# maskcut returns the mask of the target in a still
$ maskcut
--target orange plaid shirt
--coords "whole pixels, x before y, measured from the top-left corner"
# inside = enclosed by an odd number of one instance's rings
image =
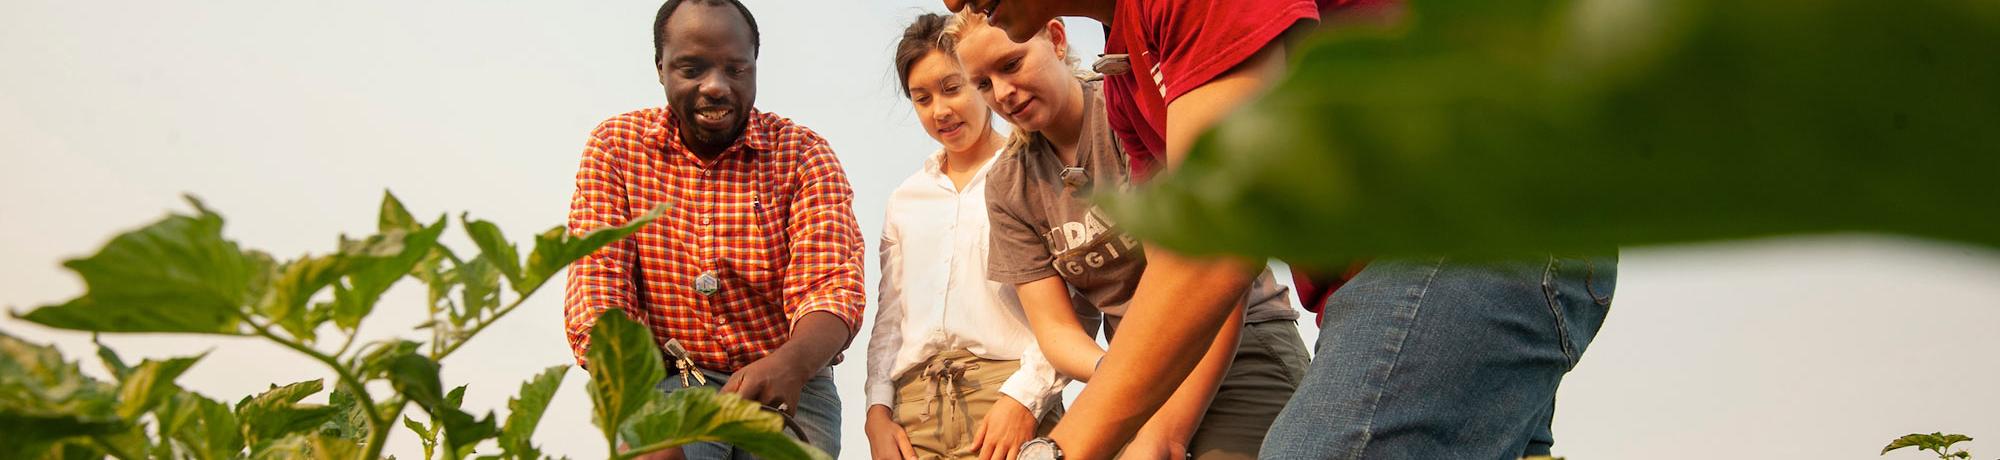
[[[619,307],[652,330],[658,343],[677,338],[702,368],[731,373],[767,355],[788,340],[794,323],[809,312],[828,312],[847,322],[851,340],[863,318],[863,240],[852,212],[853,191],[834,153],[821,136],[780,116],[754,111],[739,142],[713,160],[702,160],[680,142],[674,116],[664,108],[649,108],[614,117],[597,126],[580,163],[567,229],[575,234],[622,224],[662,203],[671,206],[662,217],[626,238],[577,261],[569,270],[564,312],[567,336],[580,364],[584,364],[590,330],[601,311]],[[720,279],[720,289],[709,296],[697,292],[693,284],[706,271]]]

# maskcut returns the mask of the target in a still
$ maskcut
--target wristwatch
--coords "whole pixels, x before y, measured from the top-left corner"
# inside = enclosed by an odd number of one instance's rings
[[[1018,460],[1063,460],[1065,455],[1053,439],[1046,437],[1038,437],[1024,443],[1021,447]]]

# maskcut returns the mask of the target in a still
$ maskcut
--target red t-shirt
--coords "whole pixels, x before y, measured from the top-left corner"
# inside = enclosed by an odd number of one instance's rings
[[[1130,55],[1131,72],[1105,77],[1108,121],[1128,155],[1134,181],[1148,180],[1165,166],[1166,105],[1189,91],[1208,83],[1252,57],[1301,21],[1319,21],[1321,12],[1394,2],[1390,0],[1118,0],[1106,38],[1105,53]],[[1344,281],[1341,276],[1316,276],[1295,269],[1295,283],[1307,310],[1318,312],[1326,297]],[[1350,277],[1359,265],[1346,270]]]
[[[1318,21],[1318,5],[1312,0],[1118,0],[1106,42],[1106,54],[1129,54],[1131,72],[1106,78],[1109,121],[1129,155],[1135,179],[1149,178],[1164,165],[1166,116],[1167,104],[1245,61],[1301,21]]]

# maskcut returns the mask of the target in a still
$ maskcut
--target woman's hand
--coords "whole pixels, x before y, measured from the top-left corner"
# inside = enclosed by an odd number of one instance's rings
[[[875,460],[916,460],[916,455],[903,427],[895,421],[894,415],[889,407],[880,405],[871,405],[868,410],[864,430],[870,445],[871,458]]]
[[[992,405],[976,430],[974,440],[980,460],[1013,460],[1018,456],[1021,445],[1034,438],[1037,422],[1032,412],[1021,403],[1010,396],[1001,395]]]

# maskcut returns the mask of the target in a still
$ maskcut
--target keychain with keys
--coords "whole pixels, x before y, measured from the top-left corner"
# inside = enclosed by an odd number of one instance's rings
[[[676,367],[680,368],[683,388],[691,388],[690,375],[702,386],[706,386],[708,382],[705,376],[691,359],[691,354],[675,339],[670,339],[665,345],[665,350],[668,355],[673,357]]]

